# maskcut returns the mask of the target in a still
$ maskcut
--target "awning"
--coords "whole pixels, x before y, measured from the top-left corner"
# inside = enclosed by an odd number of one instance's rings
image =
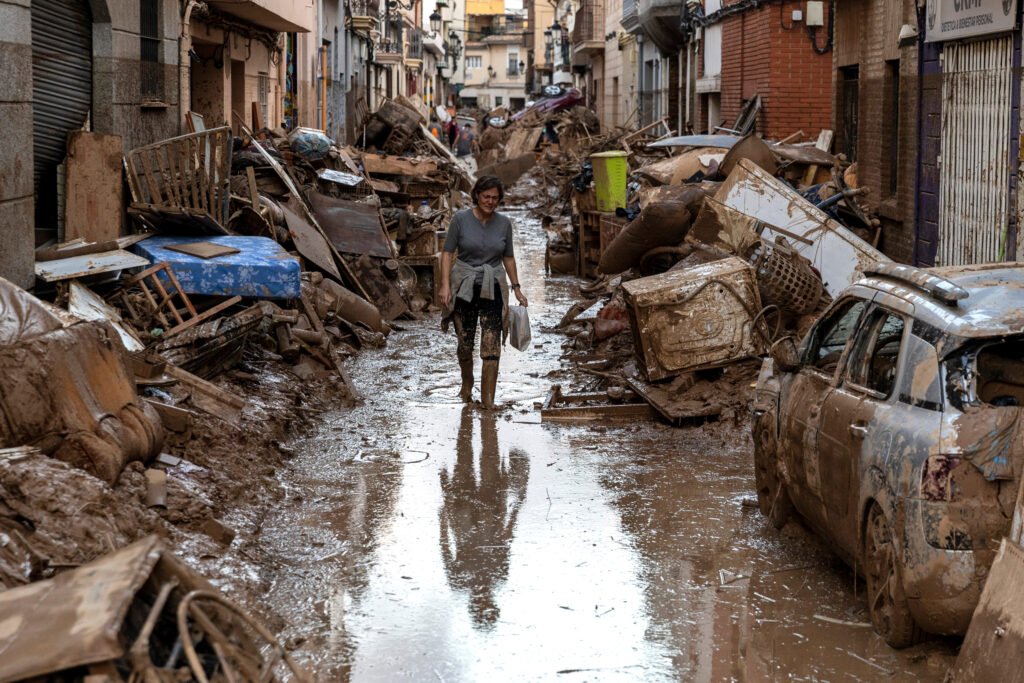
[[[222,0],[209,0],[208,5],[224,13],[233,15],[257,25],[275,31],[304,33],[311,32],[314,27],[314,8],[299,0],[243,0],[242,2]]]

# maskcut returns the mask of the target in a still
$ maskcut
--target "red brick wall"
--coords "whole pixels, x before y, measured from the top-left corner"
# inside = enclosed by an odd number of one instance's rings
[[[815,138],[820,130],[832,127],[832,54],[819,55],[814,51],[805,25],[799,22],[790,29],[782,28],[782,20],[789,26],[791,10],[798,6],[792,3],[772,3],[723,20],[722,75],[722,113],[727,124],[735,121],[745,100],[760,94],[762,101],[762,110],[757,129],[765,138],[782,138],[802,129],[807,137]],[[823,47],[827,40],[827,26],[817,30],[818,45]]]

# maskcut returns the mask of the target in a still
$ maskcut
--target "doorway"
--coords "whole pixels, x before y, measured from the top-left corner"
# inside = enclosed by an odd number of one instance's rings
[[[68,133],[84,126],[92,107],[92,16],[86,0],[35,0],[31,6],[33,109],[33,139],[36,245],[59,236],[60,213],[58,203],[58,168],[66,155],[66,142]]]

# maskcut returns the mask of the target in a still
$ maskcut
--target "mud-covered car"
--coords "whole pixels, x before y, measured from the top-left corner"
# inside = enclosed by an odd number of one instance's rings
[[[1024,264],[1001,264],[924,270],[889,263],[867,268],[866,277],[844,291],[814,325],[797,348],[791,339],[777,343],[763,366],[757,387],[753,429],[756,484],[761,511],[780,527],[794,510],[865,579],[868,607],[875,630],[893,647],[907,647],[924,633],[964,634],[1001,538],[1008,532],[1024,458],[1020,417],[1024,400]]]

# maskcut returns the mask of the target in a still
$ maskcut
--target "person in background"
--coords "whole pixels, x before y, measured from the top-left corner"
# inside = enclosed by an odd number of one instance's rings
[[[430,116],[430,122],[428,126],[428,129],[430,132],[436,139],[441,140],[442,138],[442,127],[437,117],[437,115],[432,113]]]
[[[480,325],[481,387],[481,401],[485,409],[493,409],[501,347],[509,329],[508,298],[510,288],[522,306],[529,305],[521,289],[513,247],[512,222],[507,216],[496,211],[504,195],[503,185],[496,176],[481,176],[471,194],[475,207],[454,213],[442,252],[440,297],[445,311],[441,327],[446,332],[449,324],[453,322],[458,340],[457,353],[462,379],[460,398],[467,403],[471,401],[473,384],[473,355],[477,326]]]
[[[456,157],[465,157],[475,153],[477,149],[476,135],[472,129],[472,123],[466,123],[460,132],[456,141]]]
[[[455,144],[459,134],[459,127],[454,116],[450,119],[447,128],[449,148],[454,151],[455,147]]]

